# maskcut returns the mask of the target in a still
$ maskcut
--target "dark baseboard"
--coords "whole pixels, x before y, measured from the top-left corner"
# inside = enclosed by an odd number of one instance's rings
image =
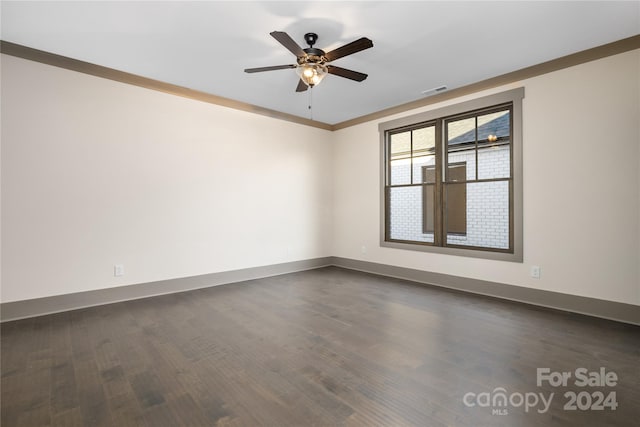
[[[168,280],[137,284],[55,296],[4,303],[0,304],[0,322],[9,321],[106,304],[155,296],[249,280],[318,268],[331,265],[331,257],[319,258],[243,269]]]
[[[640,306],[636,305],[567,294],[480,280],[377,263],[338,257],[332,257],[331,265],[391,277],[403,279],[425,284],[505,299],[524,303],[597,317],[636,325],[640,325]]]
[[[514,301],[632,324],[640,325],[640,306],[635,305],[499,283],[383,264],[339,257],[319,258],[189,277],[123,286],[83,292],[4,303],[0,304],[0,322],[9,321],[107,304],[197,289],[330,266],[334,266],[441,287]]]

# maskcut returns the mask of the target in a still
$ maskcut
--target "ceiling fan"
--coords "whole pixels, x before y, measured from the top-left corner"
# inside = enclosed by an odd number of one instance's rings
[[[313,47],[319,36],[314,33],[307,33],[304,37],[309,47],[302,49],[286,32],[274,31],[269,34],[297,57],[297,64],[252,68],[244,69],[248,73],[252,73],[295,68],[300,78],[295,92],[302,92],[320,83],[327,73],[360,82],[368,78],[366,74],[327,64],[335,60],[358,52],[373,47],[373,43],[370,39],[363,37],[329,52]]]

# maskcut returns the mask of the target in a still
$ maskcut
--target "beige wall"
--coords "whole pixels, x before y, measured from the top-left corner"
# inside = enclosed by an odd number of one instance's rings
[[[380,172],[378,123],[403,116],[399,115],[337,131],[334,140],[334,224],[333,255],[503,283],[640,305],[640,212],[639,155],[640,137],[640,51],[636,50],[530,79],[511,85],[409,112],[405,116],[516,87],[525,86],[523,109],[524,205],[524,263],[511,263],[384,248],[379,246],[380,200],[379,192]],[[529,277],[530,265],[540,265],[543,276],[537,280]]]
[[[640,305],[640,51],[634,51],[381,120],[387,120],[524,85],[524,264],[508,263],[379,247],[379,120],[333,133],[169,95],[2,55],[2,302],[6,302],[332,255]],[[120,278],[113,277],[113,264],[124,263],[127,274]],[[542,266],[542,277],[537,281],[529,277],[530,265]]]
[[[265,265],[329,255],[332,181],[330,132],[199,102],[2,55],[2,298],[4,302]],[[124,277],[113,276],[113,265],[125,264]]]

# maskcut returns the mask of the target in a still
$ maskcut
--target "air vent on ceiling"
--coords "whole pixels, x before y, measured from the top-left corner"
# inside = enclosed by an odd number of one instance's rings
[[[424,95],[429,95],[441,92],[447,90],[447,86],[445,85],[441,85],[443,86],[436,87],[431,89],[425,90],[421,92]]]

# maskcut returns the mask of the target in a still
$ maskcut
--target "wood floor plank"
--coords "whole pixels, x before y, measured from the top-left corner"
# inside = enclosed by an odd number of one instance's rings
[[[615,426],[632,426],[640,417],[640,327],[427,286],[338,268],[331,267],[17,321],[1,324],[1,422],[3,426],[257,426]],[[509,407],[508,415],[494,415],[489,407],[468,407],[463,400],[465,393],[491,393],[500,386],[510,393],[556,393],[548,412],[525,411],[522,407]],[[537,387],[536,370],[539,366],[567,372],[582,366],[594,371],[603,367],[619,375],[615,388]],[[616,411],[566,411],[564,391],[616,391],[619,405]]]
[[[62,412],[56,413],[52,418],[52,427],[80,427],[84,426],[82,419],[82,415],[78,406],[73,408]]]

